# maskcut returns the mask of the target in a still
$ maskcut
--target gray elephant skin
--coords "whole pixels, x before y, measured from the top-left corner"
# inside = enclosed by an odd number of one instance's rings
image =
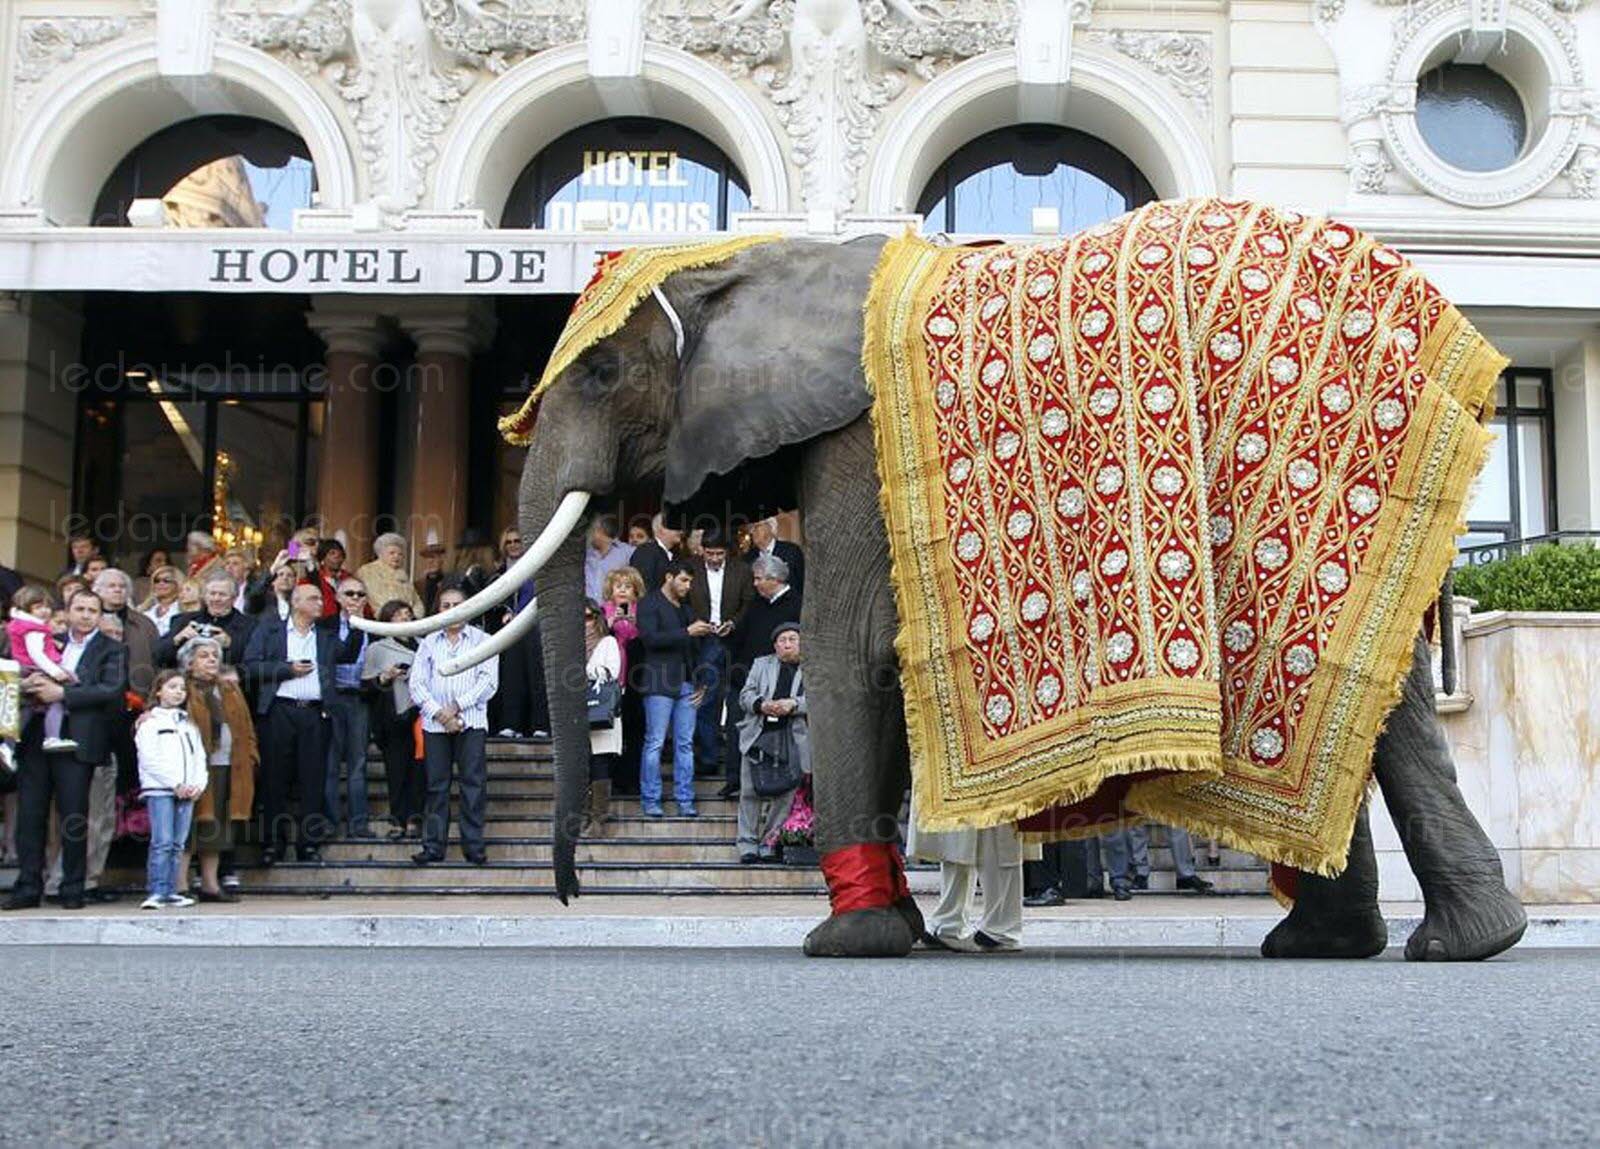
[[[595,508],[651,490],[684,515],[757,515],[794,505],[804,518],[808,570],[804,617],[819,852],[898,840],[897,816],[909,781],[907,740],[893,646],[897,622],[861,354],[862,308],[883,241],[871,237],[841,244],[796,240],[750,248],[715,266],[676,272],[661,289],[685,330],[682,357],[667,309],[647,296],[620,330],[583,353],[542,396],[519,488],[522,537],[536,538],[567,492],[589,491]],[[1437,719],[1426,657],[1418,657],[1403,698],[1376,747],[1374,771],[1426,900],[1426,916],[1406,945],[1408,959],[1461,960],[1489,957],[1516,943],[1527,923],[1521,906],[1505,887],[1498,855],[1462,799]],[[584,539],[575,531],[561,543],[540,575],[540,613],[558,770],[554,850],[557,895],[564,902],[580,892],[573,855],[589,773],[581,623]],[[1296,905],[1262,945],[1269,957],[1364,957],[1381,952],[1388,937],[1377,903],[1377,868],[1363,806],[1344,873],[1334,880],[1301,874]],[[805,952],[821,956],[894,956],[909,953],[922,931],[915,903],[905,895],[894,904],[833,914],[809,934]]]

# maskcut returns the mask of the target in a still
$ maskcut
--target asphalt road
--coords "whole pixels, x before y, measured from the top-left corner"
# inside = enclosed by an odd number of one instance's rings
[[[1271,964],[1253,958],[921,955],[901,962],[819,962],[784,953],[661,951],[250,950],[61,948],[4,950],[5,1023],[0,1032],[0,1144],[293,1144],[832,1145],[909,1146],[1006,1145],[1593,1145],[1600,1136],[1600,952],[1527,952],[1477,966],[1417,967],[1398,962]]]

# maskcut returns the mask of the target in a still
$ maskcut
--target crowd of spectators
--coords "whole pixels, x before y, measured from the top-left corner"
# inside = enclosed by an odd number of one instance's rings
[[[539,626],[531,627],[496,658],[447,676],[442,669],[512,622],[535,598],[531,580],[479,619],[455,622],[420,639],[375,636],[354,624],[363,617],[401,623],[457,606],[507,570],[524,552],[514,526],[493,542],[480,530],[464,532],[449,563],[441,546],[424,547],[412,573],[405,537],[383,533],[353,575],[345,541],[301,530],[267,564],[196,531],[181,554],[158,548],[142,557],[136,578],[108,560],[89,537],[70,539],[67,566],[52,587],[28,585],[0,567],[0,590],[11,604],[5,649],[21,675],[21,736],[0,746],[0,790],[5,799],[3,855],[20,872],[5,909],[29,908],[50,896],[66,908],[117,898],[101,886],[113,836],[148,833],[148,908],[238,900],[240,828],[252,823],[264,867],[286,859],[315,863],[329,840],[377,838],[368,802],[368,748],[379,749],[386,782],[389,839],[415,841],[414,864],[433,865],[447,856],[453,782],[459,787],[458,838],[466,862],[486,864],[487,737],[549,739],[550,720]],[[809,790],[810,752],[801,627],[805,558],[769,518],[737,536],[717,527],[685,533],[659,515],[631,523],[625,541],[616,519],[602,513],[588,526],[584,570],[585,669],[591,693],[591,773],[582,833],[604,836],[616,797],[637,797],[642,817],[666,816],[665,771],[676,816],[697,817],[696,777],[720,779],[719,797],[738,799],[733,852],[746,865],[782,857],[781,826]],[[1109,887],[1118,899],[1149,883],[1148,838],[1134,826],[1095,841],[1049,846],[1026,870],[1027,903],[1046,906]],[[1022,898],[1021,857],[1008,847],[991,873],[988,851],[965,843],[924,853],[953,867],[946,883],[950,936],[1012,942],[1016,922],[995,899],[979,929],[965,923],[974,884],[1004,885],[1006,905]],[[1205,892],[1186,834],[1169,831],[1180,889]]]
[[[478,532],[464,536],[448,569],[442,547],[423,548],[423,569],[415,580],[407,570],[407,542],[395,533],[375,539],[372,560],[350,575],[346,542],[301,530],[264,566],[244,549],[222,548],[204,531],[191,534],[182,553],[156,548],[125,572],[86,535],[70,539],[67,566],[52,586],[32,585],[0,567],[0,588],[10,607],[2,655],[11,661],[20,705],[15,737],[0,744],[0,791],[5,797],[0,862],[19,869],[4,909],[31,909],[47,898],[69,909],[118,898],[102,884],[114,836],[148,837],[146,909],[238,900],[237,846],[244,826],[254,824],[263,866],[289,856],[317,863],[328,840],[375,838],[368,807],[367,750],[376,742],[385,764],[391,840],[416,839],[418,865],[443,857],[453,771],[459,776],[463,849],[467,861],[483,863],[484,737],[497,704],[507,733],[542,734],[543,684],[527,671],[538,661],[537,642],[457,675],[440,673],[437,660],[479,642],[529,602],[531,587],[518,592],[506,609],[422,640],[374,637],[353,624],[358,617],[400,622],[459,601],[520,553],[515,531],[506,531],[498,557]],[[514,659],[523,673],[507,675],[523,698],[499,689],[501,664]]]

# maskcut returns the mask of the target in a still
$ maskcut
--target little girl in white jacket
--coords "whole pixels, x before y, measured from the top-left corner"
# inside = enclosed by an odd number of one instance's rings
[[[207,755],[197,727],[184,709],[188,688],[181,672],[167,669],[157,676],[151,693],[155,703],[139,720],[135,733],[141,788],[151,826],[147,866],[147,898],[140,907],[146,909],[192,905],[194,900],[178,892],[178,864],[189,834],[195,801],[204,790],[208,779]]]

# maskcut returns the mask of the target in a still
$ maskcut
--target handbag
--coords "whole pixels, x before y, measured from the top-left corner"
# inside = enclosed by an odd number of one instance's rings
[[[621,684],[614,678],[606,678],[589,682],[586,697],[589,728],[606,728],[612,725],[618,714],[621,698]]]
[[[754,792],[762,798],[776,797],[795,789],[803,775],[802,766],[796,748],[789,720],[785,719],[764,727],[746,755]]]

